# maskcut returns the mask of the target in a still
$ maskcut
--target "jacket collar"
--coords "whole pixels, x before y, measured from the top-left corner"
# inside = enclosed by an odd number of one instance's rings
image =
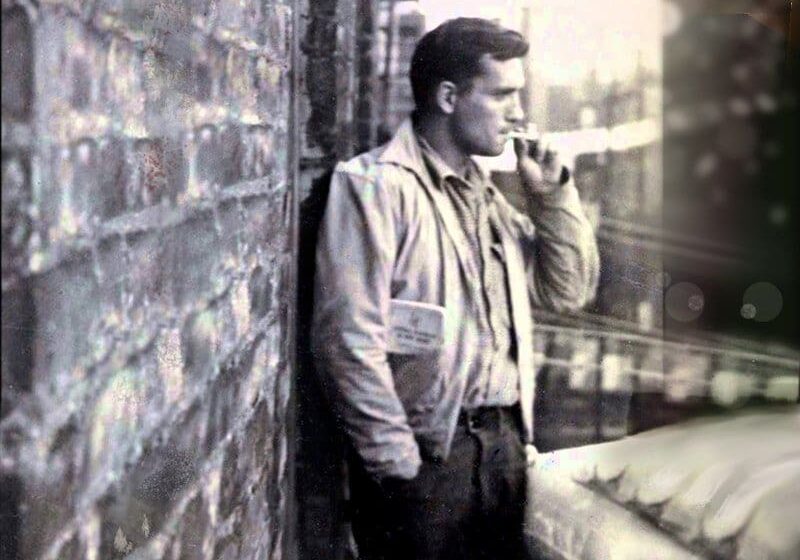
[[[468,283],[474,285],[477,280],[477,266],[467,250],[467,239],[452,205],[448,197],[439,185],[435,184],[427,167],[411,119],[407,118],[401,125],[378,158],[376,162],[398,165],[412,172],[433,202],[439,216],[454,246],[462,271]]]
[[[433,177],[426,163],[420,138],[416,134],[411,117],[404,120],[393,137],[387,144],[377,161],[381,163],[388,163],[398,165],[414,173],[422,183],[429,187],[441,188],[440,182],[449,175],[458,176],[441,160],[434,170],[436,177]],[[487,178],[489,174],[472,158],[471,162],[481,184],[486,187],[494,194]]]
[[[378,158],[378,163],[386,163],[398,165],[414,173],[421,181],[429,186],[434,186],[429,173],[427,171],[421,149],[414,130],[412,121],[410,117],[403,121],[397,131]]]

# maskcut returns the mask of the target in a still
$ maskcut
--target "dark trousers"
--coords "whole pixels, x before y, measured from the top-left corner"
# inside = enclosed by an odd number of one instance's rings
[[[522,426],[518,407],[503,408],[484,408],[461,415],[449,458],[445,461],[425,460],[417,477],[410,481],[390,479],[379,483],[370,478],[357,462],[351,460],[351,498],[353,506],[353,531],[361,560],[508,559],[523,558],[522,531],[525,496],[525,451],[521,436]]]

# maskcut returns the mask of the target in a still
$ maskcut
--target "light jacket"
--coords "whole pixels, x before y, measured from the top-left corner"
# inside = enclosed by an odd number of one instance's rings
[[[471,368],[488,368],[492,353],[481,347],[478,264],[472,259],[467,239],[448,197],[429,176],[412,124],[408,119],[389,143],[336,166],[331,182],[329,198],[318,236],[312,342],[323,385],[365,467],[374,477],[414,478],[424,457],[447,459]],[[554,193],[536,196],[533,222],[515,210],[497,190],[491,218],[499,226],[506,262],[520,376],[519,389],[526,440],[533,441],[534,376],[531,303],[557,311],[575,310],[586,304],[595,294],[599,268],[596,243],[591,226],[583,213],[575,186],[569,182]],[[389,353],[388,346],[390,300],[394,299],[427,303],[445,308],[444,340],[440,348],[415,355]]]

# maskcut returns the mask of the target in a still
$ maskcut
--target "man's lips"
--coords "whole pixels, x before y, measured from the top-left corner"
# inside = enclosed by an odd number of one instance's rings
[[[512,130],[507,133],[508,138],[516,138],[523,139],[528,141],[532,141],[537,139],[537,135],[534,133],[526,131]]]

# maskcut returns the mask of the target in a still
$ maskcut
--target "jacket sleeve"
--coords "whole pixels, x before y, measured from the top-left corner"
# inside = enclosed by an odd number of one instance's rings
[[[396,206],[388,185],[381,184],[373,178],[344,170],[340,164],[332,178],[328,202],[319,233],[316,260],[314,314],[312,330],[312,343],[325,390],[366,468],[375,478],[394,477],[410,479],[416,476],[421,462],[418,448],[403,407],[397,395],[387,357],[387,338],[391,282],[397,244]]]
[[[529,287],[533,304],[557,312],[577,311],[594,298],[598,284],[600,264],[594,231],[582,208],[577,189],[571,180],[553,193],[533,195],[532,221],[521,215],[517,216],[526,253],[526,265]]]

